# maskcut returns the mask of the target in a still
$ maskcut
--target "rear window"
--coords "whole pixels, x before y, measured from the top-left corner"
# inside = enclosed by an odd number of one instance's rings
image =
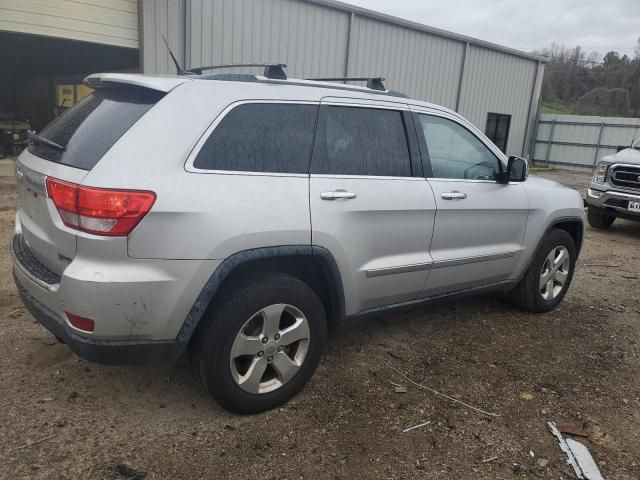
[[[329,106],[322,109],[318,125],[317,139],[312,162],[311,173],[324,174],[407,177],[411,176],[411,165],[408,144],[401,112],[397,111],[370,108]]]
[[[283,173],[308,173],[318,106],[302,104],[245,104],[234,109],[228,113],[207,139],[194,162],[195,169],[214,170]]]
[[[90,171],[108,150],[116,143],[118,139],[156,103],[164,96],[163,92],[133,87],[126,88],[102,89],[96,91],[52,121],[39,135],[65,147],[65,151],[40,143],[32,143],[27,149],[33,154],[50,161]]]

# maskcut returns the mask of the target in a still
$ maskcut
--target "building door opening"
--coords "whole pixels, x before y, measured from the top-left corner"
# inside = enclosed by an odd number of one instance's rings
[[[506,153],[511,119],[511,115],[492,113],[488,113],[486,128],[486,134],[504,154]]]

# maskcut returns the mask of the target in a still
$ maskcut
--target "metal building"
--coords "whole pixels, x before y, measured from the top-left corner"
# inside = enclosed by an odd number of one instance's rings
[[[44,2],[37,0],[0,0],[0,31],[36,35],[110,45],[119,47],[138,48],[138,0],[116,0],[106,1],[78,0],[71,1],[63,0],[49,0]]]
[[[534,123],[544,67],[543,59],[526,53],[331,0],[46,0],[0,0],[0,81],[0,111],[13,111],[15,115],[30,118],[35,128],[40,128],[57,114],[85,94],[80,84],[83,75],[97,71],[142,71],[146,73],[176,73],[161,37],[165,37],[186,68],[212,64],[263,62],[287,63],[289,77],[346,76],[384,76],[388,88],[403,92],[412,97],[443,105],[458,111],[482,129],[507,153],[529,156]],[[71,91],[70,95],[61,95],[59,91]]]
[[[530,54],[330,0],[142,0],[140,12],[141,32],[141,68],[148,73],[171,73],[175,71],[161,37],[165,35],[173,49],[187,67],[219,64],[257,62],[282,62],[288,65],[287,74],[292,77],[381,75],[387,79],[386,85],[412,97],[446,106],[459,112],[484,131],[510,154],[528,156],[544,67],[543,59]]]

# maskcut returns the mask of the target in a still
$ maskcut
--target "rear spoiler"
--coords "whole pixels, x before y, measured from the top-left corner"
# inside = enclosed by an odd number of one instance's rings
[[[93,89],[117,87],[119,85],[134,86],[146,88],[167,93],[182,84],[193,80],[188,77],[166,76],[153,76],[138,74],[102,73],[98,73],[87,76],[82,83]]]

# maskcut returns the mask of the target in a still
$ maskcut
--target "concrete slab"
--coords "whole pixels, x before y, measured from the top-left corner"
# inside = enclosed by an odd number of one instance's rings
[[[0,160],[0,177],[11,177],[15,176],[15,157],[9,157],[9,159]]]

